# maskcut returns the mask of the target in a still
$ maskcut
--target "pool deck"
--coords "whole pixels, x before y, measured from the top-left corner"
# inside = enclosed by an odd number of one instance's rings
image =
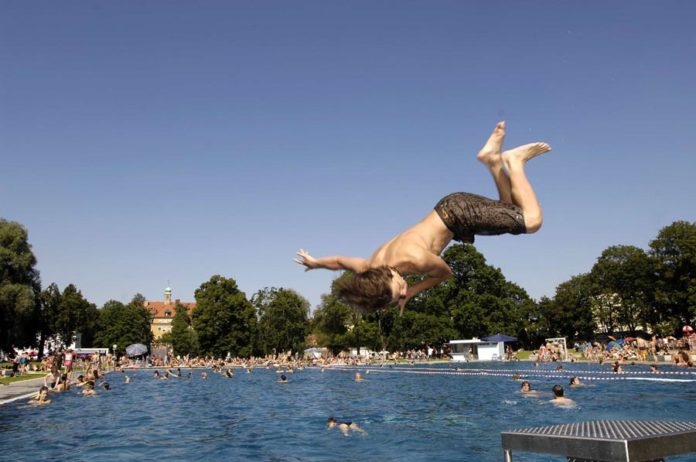
[[[0,405],[6,404],[18,400],[31,398],[39,389],[43,385],[44,381],[43,377],[15,382],[5,385],[0,385]]]

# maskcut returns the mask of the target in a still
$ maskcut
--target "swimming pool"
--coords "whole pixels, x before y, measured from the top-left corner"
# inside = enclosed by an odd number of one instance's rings
[[[175,379],[167,381],[153,380],[151,371],[128,372],[133,381],[126,385],[120,372],[107,375],[113,389],[88,398],[73,392],[53,396],[53,404],[36,408],[17,401],[0,407],[0,460],[32,461],[37,460],[138,460],[162,458],[173,460],[358,461],[502,461],[500,432],[523,427],[597,419],[641,419],[696,420],[696,383],[646,380],[584,380],[590,386],[568,389],[568,378],[556,377],[555,365],[542,364],[538,369],[527,363],[484,363],[461,365],[458,374],[454,365],[378,367],[365,376],[365,368],[322,371],[312,368],[288,376],[291,383],[278,384],[275,370],[257,369],[251,374],[239,369],[231,379],[208,371],[208,380],[200,380],[201,370],[193,370],[193,380]],[[647,366],[628,366],[624,375],[609,374],[609,366],[579,364],[565,364],[564,376],[693,380],[696,375],[663,375],[633,374],[647,370]],[[326,418],[332,416],[358,423],[368,434],[345,437],[337,430],[326,430]],[[578,403],[576,408],[558,408],[548,403],[552,384],[561,383],[569,396]],[[540,397],[527,397],[519,393],[519,383],[510,378],[513,369],[527,375],[534,388],[548,393]],[[515,461],[563,460],[547,456],[515,453]],[[354,382],[354,372],[360,371],[366,381]],[[693,456],[683,456],[669,461],[693,460]],[[664,371],[686,372],[682,369],[662,367]]]

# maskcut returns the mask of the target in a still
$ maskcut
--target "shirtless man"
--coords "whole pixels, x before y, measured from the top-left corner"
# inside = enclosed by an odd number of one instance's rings
[[[569,398],[564,397],[564,388],[560,385],[557,384],[552,387],[553,397],[551,401],[555,405],[567,407],[571,407],[575,406],[575,401]]]
[[[475,235],[488,235],[534,233],[542,226],[542,212],[534,191],[526,176],[524,169],[526,162],[540,154],[550,151],[550,145],[540,142],[524,145],[505,152],[501,152],[505,134],[505,123],[500,121],[477,157],[488,169],[492,175],[499,193],[498,201],[467,193],[455,193],[444,197],[423,220],[380,246],[369,259],[340,256],[315,258],[301,248],[297,253],[296,262],[306,267],[306,271],[318,268],[353,271],[355,275],[340,286],[339,295],[350,304],[365,311],[374,311],[396,303],[402,311],[408,301],[417,294],[448,279],[453,272],[439,255],[452,239],[473,244]],[[426,276],[423,280],[409,287],[403,276],[410,274],[418,274]]]

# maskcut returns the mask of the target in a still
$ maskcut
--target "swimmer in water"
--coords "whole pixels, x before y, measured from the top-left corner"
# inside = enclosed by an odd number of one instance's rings
[[[82,393],[84,395],[95,395],[97,394],[95,390],[94,391],[95,382],[91,381],[87,381],[84,385]]]
[[[201,373],[201,378],[202,380],[206,380],[207,378],[207,371],[206,373],[205,371]]]
[[[571,399],[564,397],[564,388],[560,385],[557,384],[553,386],[552,391],[554,396],[551,402],[554,404],[559,406],[570,407],[575,405],[575,402]]]
[[[288,383],[288,381],[287,377],[283,374],[283,376],[282,374],[278,380],[278,382],[283,383]]]
[[[520,389],[520,393],[524,395],[531,396],[538,396],[539,392],[535,390],[532,390],[531,384],[527,381],[526,380],[521,383]]]
[[[35,398],[29,401],[29,404],[38,405],[46,405],[51,403],[51,399],[48,398],[48,387],[44,385],[40,389]]]
[[[127,375],[125,375],[125,382],[123,382],[127,384],[130,383],[130,377]]]
[[[569,382],[569,386],[572,387],[582,386],[584,384],[582,384],[577,376],[572,376],[574,377],[571,377]]]
[[[226,377],[228,378],[232,378],[234,374],[233,373],[230,369],[226,369],[225,374]]]
[[[339,422],[333,417],[329,417],[327,420],[327,425],[328,429],[338,428],[347,438],[350,430],[361,433],[366,434],[366,432],[362,429],[354,422]]]
[[[389,305],[397,305],[402,313],[408,301],[421,292],[435,286],[452,276],[452,270],[439,255],[452,240],[473,243],[475,235],[530,234],[536,232],[542,225],[542,211],[534,191],[525,173],[525,165],[531,159],[552,149],[548,144],[539,142],[523,145],[508,151],[501,152],[506,130],[505,122],[499,122],[477,157],[487,168],[494,179],[499,195],[499,201],[468,193],[455,193],[444,197],[422,221],[383,244],[367,259],[354,257],[334,256],[315,258],[303,249],[298,250],[295,262],[309,270],[322,268],[332,270],[347,270],[354,273],[353,277],[339,283],[339,294],[341,298],[362,311],[373,312]],[[422,280],[409,287],[403,276],[414,274],[426,276]]]
[[[357,373],[356,371],[354,379],[357,382],[362,382],[363,380],[361,375],[358,371]]]
[[[153,378],[159,379],[160,378],[160,374],[158,370],[155,370],[153,374]]]

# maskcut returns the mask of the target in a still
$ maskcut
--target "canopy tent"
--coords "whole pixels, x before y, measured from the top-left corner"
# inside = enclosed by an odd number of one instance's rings
[[[485,342],[495,342],[493,343],[502,342],[513,342],[517,341],[517,338],[509,336],[499,333],[495,334],[495,335],[483,338],[481,340]]]

